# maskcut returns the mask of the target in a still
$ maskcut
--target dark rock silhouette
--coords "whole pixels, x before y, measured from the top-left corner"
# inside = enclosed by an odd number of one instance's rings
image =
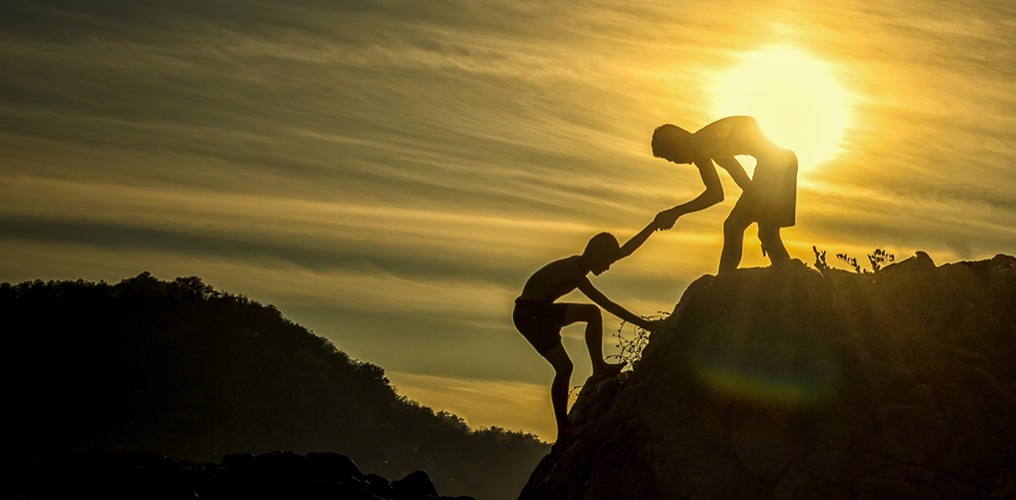
[[[400,480],[394,481],[391,484],[394,495],[399,498],[413,498],[437,496],[437,492],[428,475],[422,471],[417,471],[408,475],[404,478]]]
[[[336,453],[310,453],[306,455],[279,451],[256,455],[250,453],[225,457],[220,464],[210,463],[177,462],[156,453],[126,452],[117,453],[88,450],[79,452],[55,454],[38,465],[22,467],[19,473],[7,479],[8,491],[21,498],[82,498],[195,499],[276,498],[280,499],[421,500],[448,499],[452,497],[439,496],[428,475],[422,471],[415,471],[402,479],[391,482],[379,476],[363,474],[350,458]],[[464,500],[473,497],[454,497]]]
[[[583,388],[569,418],[583,430],[576,438],[557,444],[534,471],[520,498],[537,499],[917,498],[1016,498],[1016,258],[1001,255],[989,260],[936,266],[926,254],[922,254],[874,273],[858,274],[832,269],[821,274],[796,261],[781,269],[746,269],[719,276],[704,276],[690,285],[673,311],[670,328],[653,336],[633,372]]]
[[[384,490],[393,487],[384,477],[401,478],[415,470],[425,470],[442,493],[493,499],[514,498],[548,446],[529,435],[497,428],[470,430],[459,417],[424,407],[397,394],[379,366],[353,360],[325,339],[284,318],[278,309],[213,289],[194,276],[163,282],[146,273],[114,285],[79,281],[0,284],[0,315],[4,320],[6,433],[4,442],[6,455],[15,463],[34,464],[55,453],[93,449],[115,452],[147,450],[198,463],[217,460],[229,454],[252,452],[276,469],[284,466],[304,471],[311,451],[334,451],[348,455],[364,470],[379,475],[365,479]],[[351,469],[338,458],[317,457],[311,465],[331,461],[329,471]],[[299,455],[263,455],[274,450],[291,450]]]

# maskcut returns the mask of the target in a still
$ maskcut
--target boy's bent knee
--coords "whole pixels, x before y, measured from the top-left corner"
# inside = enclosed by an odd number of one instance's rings
[[[551,364],[557,374],[562,375],[570,375],[574,367],[573,363],[561,344],[544,355],[544,358]]]
[[[573,363],[567,358],[563,363],[555,363],[552,365],[555,371],[555,384],[559,381],[566,384],[570,382],[574,367]]]

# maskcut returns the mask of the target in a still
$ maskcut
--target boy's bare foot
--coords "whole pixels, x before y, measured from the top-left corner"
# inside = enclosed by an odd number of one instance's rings
[[[593,374],[587,379],[587,384],[595,383],[599,381],[619,374],[626,365],[626,361],[621,363],[614,364],[604,363],[594,368]]]

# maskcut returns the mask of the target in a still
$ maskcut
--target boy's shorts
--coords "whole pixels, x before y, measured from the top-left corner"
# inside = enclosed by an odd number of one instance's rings
[[[513,315],[513,321],[518,331],[525,337],[541,356],[545,356],[548,352],[557,346],[562,345],[561,329],[564,325],[568,305],[560,303],[549,303],[535,302],[516,299]]]
[[[734,218],[756,222],[761,226],[780,227],[795,226],[797,162],[791,158],[784,162],[770,162],[757,164],[752,177],[752,185],[740,196],[730,214]]]

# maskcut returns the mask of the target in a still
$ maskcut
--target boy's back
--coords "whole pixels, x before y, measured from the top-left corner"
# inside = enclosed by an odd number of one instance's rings
[[[576,289],[581,281],[585,278],[586,273],[581,268],[578,255],[575,255],[554,261],[537,270],[527,281],[518,299],[531,302],[548,303],[552,302]]]

